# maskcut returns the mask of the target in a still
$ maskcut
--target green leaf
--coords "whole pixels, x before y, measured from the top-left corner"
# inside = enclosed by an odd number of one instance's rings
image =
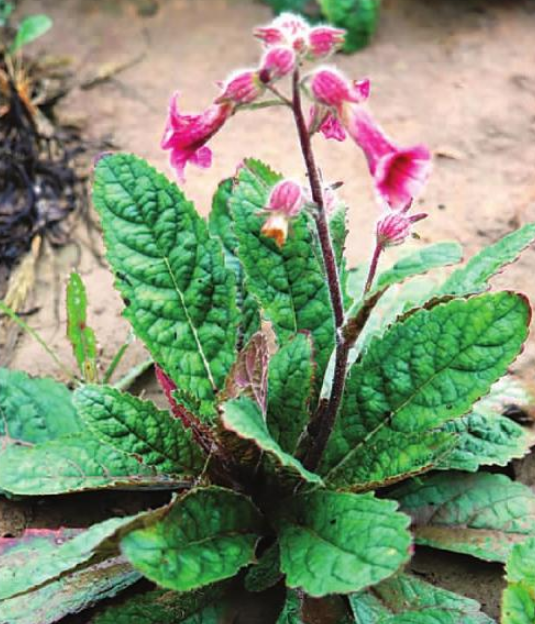
[[[192,491],[176,501],[163,519],[151,526],[131,532],[121,542],[123,552],[135,568],[157,584],[178,591],[189,591],[233,576],[253,560],[255,546],[261,526],[260,516],[250,501],[244,496],[222,488],[210,487]]]
[[[101,217],[108,258],[116,277],[116,284],[126,303],[126,316],[157,362],[181,390],[203,401],[213,401],[216,389],[221,388],[233,361],[237,327],[236,292],[234,277],[225,267],[220,243],[209,236],[207,226],[178,187],[139,158],[125,153],[103,157],[96,167],[94,187],[94,203]]]
[[[81,431],[83,426],[73,406],[70,392],[66,386],[48,378],[32,378],[22,371],[16,371],[0,368],[0,453],[8,446],[16,443],[31,444],[52,440],[64,435]]]
[[[238,253],[245,269],[248,287],[259,301],[267,319],[272,322],[279,340],[282,344],[301,330],[309,330],[312,336],[318,368],[317,375],[321,379],[334,345],[334,329],[331,305],[320,257],[317,251],[312,225],[304,212],[293,221],[291,235],[280,250],[273,240],[263,236],[260,231],[265,218],[260,212],[266,204],[270,189],[281,178],[262,164],[253,160],[247,160],[240,170],[237,184],[230,202],[231,209],[234,216],[239,247]]]
[[[514,546],[507,561],[506,570],[507,587],[504,591],[502,605],[502,624],[532,624],[535,620],[535,539],[531,538]]]
[[[219,624],[225,605],[220,599],[222,593],[220,586],[212,586],[192,592],[184,593],[158,589],[134,596],[119,604],[114,604],[98,615],[92,620],[92,624],[214,624]],[[209,604],[218,599],[218,606]]]
[[[321,477],[305,469],[299,461],[291,455],[285,452],[271,436],[259,406],[247,396],[226,402],[223,406],[222,422],[225,428],[244,439],[253,441],[258,448],[267,453],[281,466],[289,469],[298,474],[304,479],[312,483],[322,483]]]
[[[267,425],[270,433],[281,448],[290,453],[294,451],[299,437],[309,420],[309,403],[311,399],[314,373],[313,346],[309,335],[300,333],[296,335],[292,340],[282,346],[276,354],[271,358],[269,366],[268,397]]]
[[[38,15],[32,15],[25,18],[20,23],[14,40],[9,49],[9,54],[14,54],[22,48],[42,36],[51,28],[53,23],[49,16],[40,14]]]
[[[105,443],[126,454],[135,455],[143,464],[155,467],[159,473],[177,473],[195,475],[201,472],[205,461],[198,446],[194,442],[190,431],[186,431],[180,420],[173,418],[168,411],[158,410],[154,404],[107,386],[88,385],[81,388],[75,393],[74,401],[80,416],[96,436]]]
[[[520,253],[535,240],[535,223],[530,223],[504,237],[494,244],[486,247],[480,252],[471,258],[465,266],[453,272],[440,289],[441,294],[461,295],[482,292],[488,288],[488,280],[507,265],[515,261]]]
[[[275,542],[262,554],[258,562],[250,567],[244,579],[244,586],[247,591],[252,592],[262,592],[277,584],[282,577],[280,569],[280,551],[278,542]]]
[[[137,488],[160,489],[173,489],[188,484],[183,480],[156,474],[154,469],[141,463],[132,455],[126,455],[103,443],[97,438],[82,433],[63,437],[31,446],[10,445],[0,457],[0,489],[13,495],[28,496],[40,496],[61,494],[101,489],[126,489]]]
[[[140,579],[140,575],[119,557],[116,557],[65,575],[25,593],[0,602],[0,622],[12,624],[51,624],[70,614],[75,614],[93,606],[99,601],[113,597]]]
[[[378,24],[380,7],[379,0],[318,0],[320,6],[325,17],[334,25],[346,30],[346,38],[343,50],[348,53],[354,52],[361,49],[369,44]]]
[[[30,530],[21,538],[0,539],[0,601],[16,596],[61,576],[69,570],[79,569],[81,566],[92,563],[94,558],[102,559],[103,554],[111,557],[119,555],[117,543],[113,540],[118,532],[130,526],[134,527],[147,517],[157,517],[163,512],[159,511],[139,514],[123,518],[112,518],[81,531],[77,530],[62,529],[55,531]]]
[[[399,624],[403,622],[419,624],[493,624],[493,620],[480,611],[481,605],[476,601],[432,585],[410,574],[398,574],[373,587],[373,592],[353,595],[349,597],[350,604],[354,612],[358,624]],[[366,609],[369,614],[365,619]],[[375,613],[375,618],[370,617]]]
[[[535,494],[526,486],[518,482],[514,482],[504,475],[483,473],[472,474],[462,473],[438,473],[422,479],[417,479],[401,486],[391,494],[399,500],[403,510],[412,516],[412,527],[416,543],[444,550],[467,554],[488,561],[505,562],[513,545],[535,534]]]
[[[95,334],[91,328],[87,326],[87,299],[86,290],[80,275],[72,271],[67,287],[67,335],[73,349],[73,352],[83,379],[90,383],[98,380],[96,359],[97,355]]]
[[[309,493],[301,494],[281,502],[275,521],[279,529],[282,571],[286,574],[286,585],[293,588],[302,588],[307,594],[317,597],[335,593],[351,593],[377,583],[391,575],[408,559],[411,537],[407,529],[409,522],[406,516],[397,512],[397,505],[392,501],[376,499],[372,496],[319,490]]]
[[[433,269],[455,264],[462,260],[462,248],[457,242],[442,242],[421,247],[402,257],[389,268],[380,272],[373,286],[373,292],[379,291],[413,277],[424,274]],[[367,275],[367,266],[362,265],[350,270],[347,282],[347,292],[354,299],[361,299]]]
[[[527,335],[530,310],[525,297],[507,292],[483,295],[466,300],[457,300],[418,311],[389,329],[382,338],[374,340],[360,362],[351,369],[339,415],[319,471],[336,487],[366,489],[395,481],[409,474],[429,468],[448,448],[448,434],[434,432],[437,427],[467,412],[475,401],[487,392],[495,381],[506,372],[507,368],[518,354]],[[422,445],[422,437],[429,438]]]
[[[212,207],[209,217],[209,228],[211,234],[220,238],[222,242],[226,266],[235,273],[237,288],[237,301],[241,314],[240,331],[245,342],[256,332],[260,329],[261,325],[260,311],[256,299],[248,292],[243,268],[237,256],[238,241],[234,229],[233,217],[230,212],[229,201],[232,195],[234,183],[233,179],[227,179],[220,184],[214,196]]]
[[[302,602],[297,592],[288,590],[282,612],[277,619],[276,624],[304,624],[304,621],[302,617]]]

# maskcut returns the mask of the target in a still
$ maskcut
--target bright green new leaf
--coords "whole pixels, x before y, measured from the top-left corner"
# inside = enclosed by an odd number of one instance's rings
[[[256,543],[261,529],[261,519],[256,509],[246,497],[232,491],[217,487],[194,490],[175,501],[166,516],[152,526],[134,531],[125,536],[121,543],[123,552],[135,568],[160,586],[179,591],[190,591],[233,576],[243,567],[252,562]]]
[[[25,18],[20,23],[14,40],[9,49],[9,54],[14,54],[22,48],[42,36],[51,28],[53,23],[49,16],[42,14],[37,15],[32,15]]]
[[[74,395],[74,402],[80,416],[95,435],[105,443],[126,454],[134,455],[145,464],[154,467],[161,473],[196,475],[201,471],[205,461],[198,446],[192,439],[191,432],[185,430],[180,420],[174,419],[168,411],[160,410],[150,401],[144,401],[129,394],[120,392],[112,387],[94,385],[81,387]]]
[[[373,593],[367,592],[350,596],[349,599],[357,624],[493,624],[493,620],[480,611],[481,605],[476,601],[432,585],[410,574],[398,574],[373,587]]]
[[[247,397],[242,397],[226,402],[223,406],[222,422],[226,429],[235,433],[240,437],[254,442],[257,447],[267,453],[281,466],[289,469],[298,474],[304,479],[312,483],[322,483],[321,477],[305,469],[299,461],[291,455],[285,452],[275,440],[271,437],[261,411],[257,403]]]
[[[314,373],[313,346],[309,335],[303,334],[297,334],[292,340],[282,346],[279,350],[271,359],[269,365],[268,400],[267,425],[270,433],[285,451],[292,453],[295,449],[298,438],[303,431],[310,418],[309,405],[312,393],[312,385]]]
[[[172,489],[188,483],[181,479],[158,475],[154,469],[139,462],[134,455],[128,455],[102,443],[99,439],[88,434],[81,433],[63,437],[31,446],[10,445],[0,457],[0,489],[13,495],[28,496],[43,496],[102,489]]]
[[[393,325],[381,339],[374,340],[361,361],[354,366],[349,376],[340,413],[319,471],[335,486],[362,490],[391,482],[430,467],[447,449],[447,434],[434,432],[437,427],[467,412],[475,401],[487,392],[493,383],[506,372],[507,368],[518,354],[527,335],[530,309],[524,297],[508,292],[483,295],[466,300],[455,300],[413,313],[403,322]],[[422,445],[421,436],[429,436],[429,442]],[[432,452],[424,450],[429,443]]]
[[[514,482],[504,475],[483,473],[472,474],[451,472],[435,474],[426,478],[416,479],[399,487],[392,495],[400,501],[402,510],[411,515],[413,532],[417,543],[436,548],[470,555],[488,561],[505,562],[515,544],[535,535],[535,495],[530,488],[518,482]]]
[[[535,240],[535,223],[530,223],[504,237],[494,244],[486,247],[468,261],[466,265],[453,272],[440,289],[441,294],[461,295],[480,292],[488,289],[488,280],[507,265],[515,261],[521,252]]]
[[[126,316],[155,359],[181,390],[203,401],[213,401],[215,390],[221,387],[233,361],[237,327],[236,290],[233,275],[225,266],[220,243],[209,235],[207,226],[178,187],[139,158],[125,153],[103,157],[96,167],[94,187],[94,203],[101,217],[108,258],[116,277],[116,284],[126,303]]]
[[[63,619],[66,615],[78,613],[93,606],[101,600],[112,598],[140,579],[140,574],[135,571],[119,556],[66,574],[24,593],[0,602],[0,622],[12,624],[51,624]]]
[[[275,242],[261,234],[260,230],[267,216],[260,214],[266,204],[270,190],[281,177],[257,161],[248,159],[240,170],[230,204],[235,223],[235,230],[239,243],[238,255],[244,266],[248,288],[258,300],[266,316],[272,322],[281,344],[301,330],[309,330],[312,336],[317,364],[317,377],[320,381],[334,345],[334,331],[332,310],[321,259],[317,251],[312,224],[306,214],[302,214],[293,221],[291,234],[281,249]]]
[[[351,593],[377,583],[393,574],[408,560],[411,537],[408,530],[409,518],[396,511],[397,505],[392,501],[376,499],[372,496],[321,490],[313,492],[301,494],[281,502],[274,519],[279,531],[282,570],[286,575],[286,582],[289,587],[303,589],[307,594],[317,597],[335,593]]]
[[[380,4],[379,0],[317,0],[326,19],[334,25],[346,30],[346,35],[343,50],[349,53],[357,51],[369,44],[373,35],[376,31],[379,18]]]
[[[535,620],[535,538],[531,538],[513,547],[506,566],[506,573],[507,587],[504,591],[502,603],[502,624],[533,624]]]
[[[220,184],[213,198],[212,209],[209,216],[209,228],[211,234],[220,238],[222,242],[226,266],[233,271],[236,277],[238,306],[241,311],[240,331],[243,335],[243,341],[247,342],[252,335],[260,329],[260,311],[255,298],[248,292],[245,282],[244,270],[237,256],[238,242],[234,229],[234,223],[229,207],[229,202],[235,182],[231,179],[227,179]]]
[[[182,593],[158,589],[134,596],[121,603],[110,606],[92,620],[92,624],[219,624],[226,606],[224,601],[220,600],[222,593],[220,586],[211,586],[192,592]]]
[[[72,395],[66,386],[48,378],[32,378],[22,371],[16,371],[0,368],[0,452],[13,443],[33,444],[55,439],[63,435],[80,432],[83,426],[72,404]]]
[[[67,335],[71,344],[78,366],[84,380],[89,383],[97,381],[97,366],[96,361],[97,355],[95,334],[93,330],[87,326],[87,299],[86,290],[80,275],[72,271],[67,287]]]

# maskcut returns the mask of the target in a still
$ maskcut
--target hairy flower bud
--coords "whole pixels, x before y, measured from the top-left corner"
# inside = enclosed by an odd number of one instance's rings
[[[308,36],[308,51],[307,55],[310,59],[315,60],[325,58],[330,55],[343,45],[345,38],[345,30],[335,28],[328,26],[318,26],[311,29]]]
[[[289,13],[283,13],[267,26],[255,29],[254,35],[261,40],[268,47],[276,45],[285,45],[299,53],[305,52],[307,50],[310,28],[305,20],[299,16]]]
[[[265,209],[270,214],[261,229],[261,231],[266,237],[274,239],[278,246],[282,247],[287,239],[290,219],[297,216],[304,206],[304,196],[302,187],[297,183],[291,180],[283,180],[274,186],[269,196],[267,205]]]
[[[377,242],[380,247],[385,248],[391,246],[401,245],[411,234],[412,224],[429,216],[423,213],[409,216],[405,211],[391,211],[383,217],[377,223],[376,230]]]
[[[289,74],[294,70],[296,62],[296,55],[293,49],[283,46],[277,46],[268,50],[262,59],[259,74],[259,78],[262,83],[267,84],[275,81]]]
[[[312,75],[310,85],[312,96],[318,103],[328,107],[333,108],[340,112],[344,105],[348,103],[362,103],[369,97],[370,85],[369,80],[365,80],[353,83],[348,80],[339,71],[329,68],[324,68],[318,70]]]
[[[236,73],[230,77],[224,85],[222,92],[215,101],[217,103],[223,103],[227,102],[235,105],[248,104],[253,102],[264,93],[265,88],[260,79],[258,71],[249,70],[245,70]]]

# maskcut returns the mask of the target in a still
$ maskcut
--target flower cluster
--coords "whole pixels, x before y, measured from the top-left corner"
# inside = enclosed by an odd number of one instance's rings
[[[431,171],[431,154],[424,145],[400,147],[388,137],[367,109],[370,87],[369,80],[351,81],[336,69],[329,67],[319,67],[299,81],[298,88],[312,100],[308,125],[308,134],[322,133],[326,138],[342,141],[350,137],[362,151],[366,159],[377,195],[386,212],[377,222],[377,243],[381,248],[402,243],[410,234],[412,224],[426,216],[407,214],[413,201],[422,191]],[[259,105],[281,104],[295,108],[294,98],[282,94],[275,83],[288,75],[300,76],[300,67],[307,61],[323,60],[338,49],[344,42],[344,31],[328,26],[311,27],[300,17],[287,13],[281,15],[270,24],[256,29],[253,34],[263,43],[264,51],[257,68],[236,71],[220,86],[220,93],[206,110],[198,114],[181,113],[178,108],[178,94],[173,95],[161,147],[170,151],[170,161],[180,180],[184,180],[184,170],[188,163],[203,167],[210,167],[212,154],[207,142],[238,110]],[[294,181],[285,181],[275,188],[265,210],[270,216],[261,231],[281,246],[287,238],[290,222],[306,204],[302,189]],[[270,101],[258,102],[267,93],[272,97]]]
[[[178,96],[176,92],[171,99],[166,127],[161,144],[162,149],[170,151],[170,162],[180,181],[184,181],[184,171],[188,163],[204,168],[211,166],[212,152],[206,144],[238,109],[252,104],[264,95],[279,80],[292,73],[296,66],[306,58],[314,60],[327,57],[342,44],[344,31],[327,26],[319,26],[311,29],[302,18],[289,14],[283,14],[269,26],[256,29],[255,34],[264,44],[265,50],[257,68],[236,71],[224,82],[219,84],[221,91],[211,106],[204,111],[196,114],[180,113],[178,106]]]

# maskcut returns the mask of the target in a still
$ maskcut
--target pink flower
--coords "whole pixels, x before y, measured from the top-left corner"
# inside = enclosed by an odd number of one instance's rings
[[[269,196],[267,205],[265,209],[269,214],[268,218],[260,230],[266,237],[274,239],[278,246],[282,247],[287,239],[289,227],[290,219],[296,217],[303,208],[305,200],[302,187],[297,183],[291,180],[282,180],[274,186]]]
[[[346,108],[343,113],[342,122],[348,133],[364,152],[379,195],[392,209],[399,209],[410,205],[414,197],[420,194],[426,183],[431,172],[431,154],[425,146],[419,145],[407,148],[400,148],[391,141],[364,108],[354,105]]]
[[[349,103],[362,103],[368,98],[370,90],[370,82],[366,80],[351,83],[339,72],[333,69],[324,68],[317,71],[312,75],[310,87],[313,98],[319,103],[323,105],[335,109],[340,115],[343,107]]]
[[[345,30],[335,28],[328,26],[318,26],[311,29],[308,36],[308,57],[314,60],[327,57],[343,45],[345,38]]]
[[[319,131],[323,134],[326,139],[333,139],[339,141],[344,141],[346,137],[346,133],[342,125],[335,115],[329,112],[323,119],[319,127]]]
[[[180,114],[177,104],[178,93],[175,93],[170,100],[169,111],[164,134],[161,143],[162,150],[170,150],[170,163],[175,170],[180,181],[184,181],[184,172],[186,165],[190,163],[202,168],[210,168],[212,157],[211,150],[205,145],[212,136],[221,128],[232,113],[232,104],[214,104],[200,114]]]
[[[306,21],[302,18],[296,15],[289,13],[284,13],[279,16],[269,25],[265,27],[259,27],[254,31],[254,35],[262,41],[268,47],[282,44],[290,47],[297,52],[301,52],[306,51],[310,29]]]
[[[275,81],[289,74],[294,70],[296,62],[296,55],[293,49],[283,46],[277,46],[268,50],[265,54],[261,62],[259,74],[261,82],[265,84]]]
[[[228,102],[236,105],[252,103],[254,101],[264,93],[265,88],[260,79],[258,71],[249,70],[245,70],[237,73],[230,77],[224,85],[222,92],[215,101],[216,105]]]
[[[391,246],[401,245],[411,234],[412,224],[429,216],[423,213],[408,216],[405,211],[391,211],[383,217],[377,223],[376,230],[377,242],[380,247],[385,248]]]

